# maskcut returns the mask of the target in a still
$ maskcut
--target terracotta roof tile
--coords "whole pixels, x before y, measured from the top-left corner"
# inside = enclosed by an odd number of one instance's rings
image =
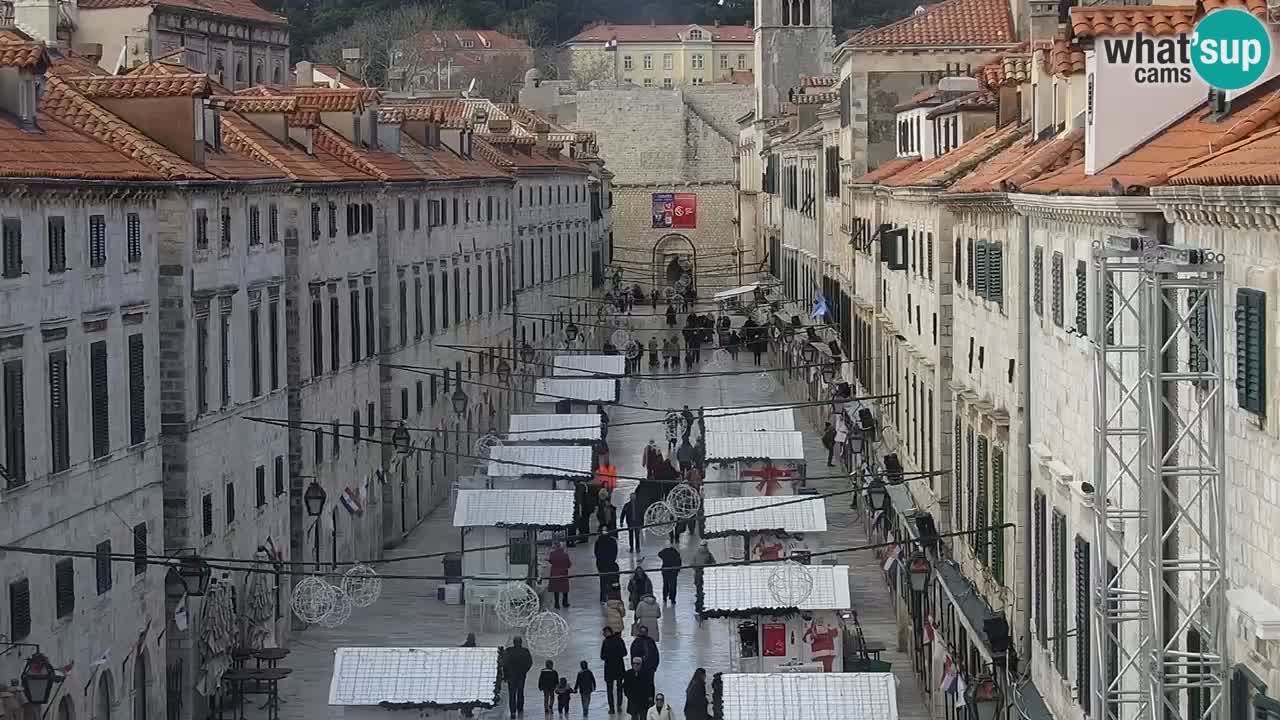
[[[44,112],[40,112],[36,118],[42,132],[35,134],[25,131],[7,117],[0,115],[0,176],[11,178],[41,178],[86,180],[157,181],[165,179],[160,173],[109,145],[84,134]]]
[[[81,94],[89,98],[167,97],[196,96],[206,95],[211,90],[208,76],[201,74],[181,74],[168,76],[88,76],[67,78],[68,82],[73,83]]]
[[[229,95],[211,98],[218,104],[229,111],[245,113],[292,113],[298,111],[298,98],[291,96],[261,97]]]
[[[335,65],[317,63],[313,65],[313,70],[338,81],[342,87],[349,88],[355,88],[364,87],[364,83],[358,78]]]
[[[897,174],[905,171],[920,163],[919,158],[896,158],[885,163],[862,176],[851,181],[849,185],[878,183]]]
[[[306,128],[314,128],[319,126],[320,122],[319,110],[303,110],[301,109],[287,115],[286,122],[289,127]]]
[[[5,37],[0,37],[0,67],[31,68],[37,68],[47,64],[46,48],[44,43],[19,39],[16,34],[6,33]]]
[[[998,100],[995,94],[989,90],[979,90],[939,105],[927,113],[926,117],[931,119],[935,117],[956,112],[967,111],[995,111],[998,107]]]
[[[1274,79],[1236,101],[1236,106],[1230,116],[1217,121],[1203,104],[1130,153],[1093,176],[1084,175],[1084,161],[1076,162],[1026,185],[1024,192],[1093,195],[1108,195],[1122,187],[1126,194],[1143,191],[1153,186],[1164,184],[1174,170],[1190,162],[1233,144],[1255,133],[1280,126],[1280,80]]]
[[[805,93],[796,95],[792,101],[795,104],[821,104],[838,100],[840,94],[832,92],[825,92],[823,93]]]
[[[46,71],[51,74],[56,74],[63,77],[108,76],[112,74],[105,70],[95,62],[85,57],[59,49]]]
[[[210,179],[209,174],[197,168],[81,95],[74,86],[56,75],[46,76],[45,90],[41,100],[42,109],[60,121],[96,139],[145,164],[167,179]]]
[[[401,132],[401,155],[421,171],[427,178],[449,180],[486,179],[498,179],[509,178],[510,174],[484,159],[485,149],[489,145],[481,139],[474,139],[474,147],[481,159],[470,159],[461,157],[446,147],[427,148],[417,142],[406,133]]]
[[[263,85],[255,85],[235,91],[234,94],[240,96],[276,96],[284,94],[277,90]]]
[[[1280,155],[1280,127],[1274,127],[1254,134],[1241,141],[1206,156],[1173,171],[1167,183],[1171,185],[1280,185],[1280,165],[1275,161]]]
[[[261,8],[251,0],[80,0],[78,6],[80,10],[89,10],[110,9],[126,7],[145,7],[153,5],[279,25],[287,25],[287,19]]]
[[[393,106],[394,110],[398,113],[403,121],[418,121],[440,123],[444,118],[444,112],[442,106],[435,104],[417,104],[413,105],[403,105]]]
[[[1083,51],[1074,44],[1062,39],[1058,39],[1053,42],[1051,49],[1047,50],[1048,56],[1045,66],[1046,71],[1053,75],[1065,76],[1085,72],[1085,56]],[[1046,52],[1044,49],[1039,52]]]
[[[1000,153],[983,163],[978,170],[956,182],[947,192],[955,194],[1012,191],[1048,172],[1080,159],[1083,155],[1084,145],[1082,128],[1047,140],[1036,141],[1033,137],[1026,137],[1014,143]]]
[[[300,108],[316,110],[322,112],[355,112],[363,110],[366,100],[365,90],[355,89],[308,88],[294,88],[289,92],[298,98]]]
[[[1073,35],[1078,38],[1131,35],[1140,32],[1150,36],[1169,36],[1177,34],[1190,33],[1201,16],[1194,5],[1096,5],[1071,7],[1071,27]],[[1226,8],[1243,9],[1266,21],[1266,0],[1203,0],[1203,13]]]
[[[322,125],[315,130],[314,139],[316,150],[328,152],[359,172],[373,177],[379,180],[392,182],[422,180],[422,175],[411,164],[393,153],[357,147],[337,132]]]
[[[921,163],[905,172],[899,173],[883,180],[880,184],[893,187],[922,186],[947,186],[1014,142],[1025,133],[1025,126],[1010,125],[1003,128],[997,127],[990,128],[945,154]]]
[[[801,76],[801,87],[832,87],[836,85],[838,79],[833,75],[821,75],[817,76]]]
[[[1031,54],[1027,52],[1007,53],[994,61],[983,66],[979,70],[979,78],[987,88],[995,89],[1006,84],[1017,84],[1031,81]]]
[[[903,46],[975,46],[1010,45],[1016,42],[1008,3],[1001,0],[942,0],[909,17],[883,27],[869,30],[850,38],[847,43],[850,48],[869,48]]]
[[[303,182],[346,182],[372,181],[373,177],[354,169],[317,144],[314,155],[308,155],[303,148],[292,142],[280,142],[245,118],[223,116],[223,144],[234,148],[240,153],[279,170],[291,179]]]
[[[682,35],[692,28],[697,27],[710,32],[712,41],[723,42],[754,42],[754,31],[750,25],[713,26],[703,25],[623,25],[599,24],[586,28],[568,40],[565,44],[584,43],[603,43],[615,38],[619,42],[680,42]]]

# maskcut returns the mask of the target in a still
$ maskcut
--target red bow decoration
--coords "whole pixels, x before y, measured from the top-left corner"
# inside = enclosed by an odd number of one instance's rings
[[[791,471],[778,468],[772,465],[767,465],[757,470],[742,470],[739,476],[749,478],[762,478],[756,484],[756,491],[762,491],[765,496],[773,496],[781,484],[780,480],[793,477]]]

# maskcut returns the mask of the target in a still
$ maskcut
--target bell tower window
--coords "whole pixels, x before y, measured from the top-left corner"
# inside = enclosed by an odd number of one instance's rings
[[[809,26],[811,23],[811,0],[799,0],[801,4],[801,17],[800,24],[804,26]]]
[[[782,25],[787,26],[791,25],[791,6],[792,0],[782,0]]]

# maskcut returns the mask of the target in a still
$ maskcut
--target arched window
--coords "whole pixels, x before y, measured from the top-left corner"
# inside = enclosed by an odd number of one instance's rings
[[[800,0],[801,4],[801,19],[800,24],[804,26],[809,26],[811,23],[811,0]]]
[[[242,83],[246,82],[246,72],[244,60],[237,59],[235,66],[235,83]]]
[[[221,58],[217,58],[215,61],[213,74],[219,84],[224,84],[224,77],[225,69],[223,61]]]
[[[782,0],[782,25],[787,26],[791,24],[791,4],[792,0]]]
[[[58,709],[57,720],[75,720],[75,716],[74,703],[70,697],[64,695],[60,700]]]
[[[97,694],[95,705],[96,709],[95,716],[96,720],[110,720],[112,716],[112,711],[114,704],[114,700],[112,690],[112,679],[110,671],[100,674],[98,683]]]
[[[272,73],[272,84],[277,85],[282,84],[281,77],[281,68],[278,64],[274,66]]]
[[[263,83],[264,75],[264,67],[262,61],[259,60],[256,64],[254,70],[254,83],[259,84]]]
[[[148,704],[147,689],[150,681],[148,655],[145,650],[138,657],[134,665],[133,692],[133,720],[148,720]]]

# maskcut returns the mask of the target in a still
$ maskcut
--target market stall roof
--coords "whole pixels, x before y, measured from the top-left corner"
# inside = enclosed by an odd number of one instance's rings
[[[759,282],[752,282],[754,283],[718,292],[713,295],[713,300],[720,301],[736,297],[753,292],[760,284]]]
[[[499,490],[463,489],[458,491],[453,523],[455,527],[518,527],[561,528],[573,522],[574,506],[574,492],[570,490],[547,490],[507,489]]]
[[[510,477],[531,476],[554,477],[589,477],[593,474],[591,447],[583,445],[499,445],[491,449],[487,472],[489,477]]]
[[[612,403],[617,401],[617,380],[608,378],[560,378],[544,378],[537,380],[535,402],[553,404],[567,398],[577,402],[598,403]]]
[[[784,606],[775,597],[769,586],[771,576],[778,567],[779,563],[753,563],[748,565],[707,567],[703,571],[703,586],[698,598],[698,612],[707,617],[744,616],[799,610],[848,610],[851,604],[847,566],[811,565],[806,566],[812,577],[812,589],[807,598],[796,606]]]
[[[708,462],[744,460],[804,461],[803,433],[793,431],[711,432],[708,427],[706,446],[706,458]]]
[[[554,357],[554,375],[558,377],[600,377],[606,375],[622,377],[625,373],[625,356],[620,354],[614,355],[594,354],[596,355],[559,355]]]
[[[511,416],[507,442],[570,441],[597,441],[601,439],[601,428],[597,415],[587,414],[516,414]]]
[[[892,672],[876,673],[751,673],[718,675],[713,682],[713,695],[716,705],[714,717],[724,720],[897,720],[896,681]]]
[[[705,518],[705,537],[713,537],[750,532],[772,532],[801,533],[824,532],[828,529],[825,502],[823,497],[800,498],[791,496],[734,496],[730,497],[709,497],[704,500]]]
[[[497,704],[499,653],[497,647],[342,647],[335,650],[328,704],[332,706],[385,706],[392,710],[397,706],[440,709],[491,708]]]
[[[707,408],[704,413],[707,432],[792,431],[796,430],[793,410],[789,407],[771,408],[748,412],[741,408]]]

